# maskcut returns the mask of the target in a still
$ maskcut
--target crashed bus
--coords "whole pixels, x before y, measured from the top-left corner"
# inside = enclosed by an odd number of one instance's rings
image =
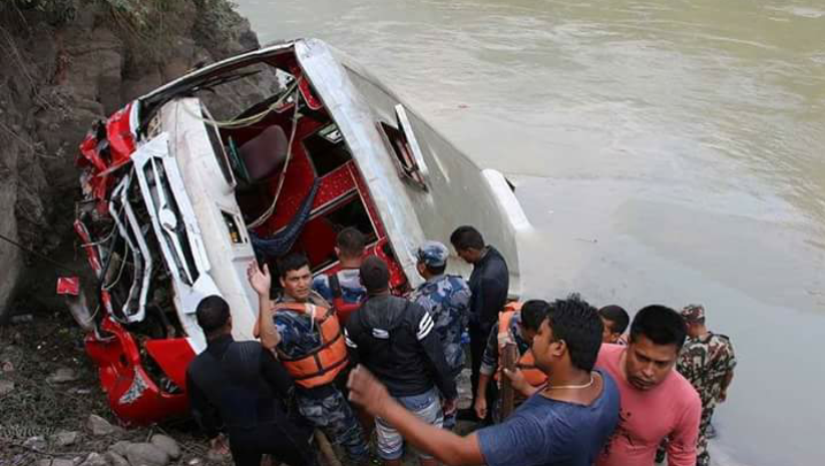
[[[194,313],[200,300],[210,295],[221,295],[232,308],[234,338],[251,339],[258,308],[257,295],[246,280],[246,267],[254,259],[268,260],[296,250],[307,254],[314,274],[334,272],[339,266],[334,251],[335,236],[343,227],[355,227],[368,237],[367,253],[380,256],[390,265],[392,293],[403,295],[420,283],[414,249],[427,238],[445,241],[458,224],[475,224],[509,261],[512,293],[519,292],[518,237],[530,228],[509,183],[497,170],[481,170],[364,69],[320,40],[305,39],[265,47],[200,68],[137,99],[107,119],[95,124],[81,145],[78,162],[82,192],[74,228],[96,280],[81,284],[75,276],[61,279],[58,286],[77,322],[87,330],[85,349],[96,365],[112,411],[127,424],[146,424],[187,413],[185,374],[188,363],[207,345]]]

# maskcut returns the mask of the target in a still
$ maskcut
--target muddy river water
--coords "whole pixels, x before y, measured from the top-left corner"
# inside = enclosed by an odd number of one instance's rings
[[[713,451],[716,464],[759,466],[816,466],[825,464],[822,442],[825,420],[823,344],[825,340],[825,3],[820,0],[605,0],[583,1],[535,0],[239,0],[241,12],[248,16],[263,42],[302,36],[322,38],[367,66],[481,166],[497,168],[517,183],[517,195],[536,231],[522,247],[523,287],[531,297],[556,297],[575,290],[595,304],[619,303],[632,310],[655,301],[677,307],[693,302],[705,303],[711,329],[731,336],[740,362],[728,401],[717,410]]]

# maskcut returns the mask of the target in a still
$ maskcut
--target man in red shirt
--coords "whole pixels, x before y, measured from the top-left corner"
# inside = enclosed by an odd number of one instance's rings
[[[620,391],[621,404],[619,424],[597,462],[597,466],[653,466],[657,448],[664,438],[669,438],[667,454],[669,466],[696,466],[697,456],[696,449],[701,411],[701,404],[698,394],[688,381],[674,369],[678,356],[686,338],[686,328],[682,317],[675,311],[664,306],[652,305],[639,310],[632,322],[628,347],[603,343],[596,365],[614,378]]]

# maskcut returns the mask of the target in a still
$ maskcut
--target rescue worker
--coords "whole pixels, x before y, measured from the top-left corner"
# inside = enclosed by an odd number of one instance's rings
[[[619,395],[615,382],[607,373],[594,367],[601,342],[601,324],[595,310],[582,300],[555,301],[549,314],[543,319],[532,345],[536,366],[548,376],[549,383],[519,407],[510,417],[500,424],[480,429],[464,437],[438,429],[420,420],[392,398],[385,387],[362,366],[355,368],[349,377],[350,399],[374,414],[391,422],[411,444],[434,455],[443,463],[449,465],[534,466],[591,466],[617,424],[619,407]]]
[[[310,287],[312,278],[307,257],[295,253],[285,256],[279,263],[280,281],[283,288],[282,294],[273,302],[269,300],[271,278],[267,264],[262,271],[254,261],[248,268],[248,279],[259,296],[259,316],[255,326],[255,337],[260,336],[263,346],[275,351],[296,384],[296,399],[299,412],[314,425],[323,430],[332,441],[343,446],[352,460],[360,464],[368,464],[368,447],[364,439],[363,432],[349,404],[336,384],[337,375],[344,373],[348,363],[346,347],[338,319],[328,303]]]
[[[550,310],[550,305],[544,300],[530,300],[521,305],[515,303],[507,305],[504,311],[500,313],[498,324],[490,333],[482,361],[474,408],[479,419],[486,419],[488,408],[486,394],[491,377],[500,383],[502,368],[502,360],[500,356],[506,344],[515,344],[519,355],[517,366],[531,386],[539,387],[545,384],[547,379],[545,374],[535,367],[534,358],[531,348],[532,341],[539,329],[540,325]]]
[[[603,342],[613,344],[626,345],[626,341],[624,337],[624,333],[628,326],[630,321],[628,313],[620,306],[616,305],[609,305],[601,308],[598,311],[604,327],[603,336]]]
[[[359,270],[366,247],[366,239],[363,233],[352,227],[347,227],[340,231],[336,238],[335,252],[339,260],[340,269],[330,274],[321,274],[315,277],[312,286],[321,296],[335,307],[341,322],[345,322],[350,314],[365,300],[367,295],[366,290],[361,283]]]
[[[411,300],[425,308],[434,320],[434,329],[438,335],[442,344],[444,355],[452,377],[456,382],[465,364],[465,357],[461,342],[461,336],[468,323],[470,293],[468,285],[462,277],[445,273],[449,252],[444,244],[434,241],[426,241],[417,250],[417,271],[426,281],[413,292]],[[456,418],[454,413],[445,414],[443,426],[446,429],[454,429]]]
[[[474,266],[469,282],[471,294],[469,330],[472,375],[471,380],[472,387],[477,387],[480,373],[481,362],[489,333],[495,325],[499,312],[503,310],[507,299],[509,287],[509,273],[505,258],[492,246],[486,245],[480,232],[472,226],[461,226],[451,234],[450,241],[461,258]],[[487,404],[491,405],[496,395],[496,389],[487,390]],[[488,418],[482,421],[490,422],[488,411]],[[475,405],[475,397],[472,404]]]
[[[235,342],[232,337],[232,321],[228,304],[220,296],[209,296],[199,303],[196,312],[197,321],[207,337],[207,348],[192,361],[187,369],[187,390],[193,415],[211,440],[217,438],[221,425],[225,426],[229,437],[231,453],[235,464],[241,466],[259,466],[263,454],[271,454],[278,460],[293,466],[315,465],[315,456],[310,444],[312,428],[301,419],[292,419],[287,416],[286,401],[292,396],[293,384],[289,375],[273,354],[254,341]]]
[[[686,323],[688,337],[677,362],[677,370],[696,388],[702,403],[702,410],[697,447],[697,466],[709,466],[710,456],[707,448],[708,440],[708,430],[716,405],[727,400],[727,391],[733,379],[736,360],[732,344],[727,336],[710,332],[705,324],[705,308],[701,305],[693,304],[685,307],[681,313]]]
[[[399,297],[392,296],[389,291],[390,274],[386,262],[375,256],[369,256],[360,267],[361,279],[370,296],[360,309],[356,310],[346,324],[346,341],[354,363],[359,361],[372,370],[387,386],[392,396],[424,422],[441,428],[443,424],[443,412],[449,413],[455,409],[457,392],[454,379],[444,357],[441,341],[435,329],[435,322],[431,315],[420,305]],[[378,453],[386,465],[400,465],[403,452],[403,439],[390,421],[377,417],[375,421]],[[422,453],[419,457],[422,466],[437,464],[431,456]],[[443,403],[440,394],[444,397]]]

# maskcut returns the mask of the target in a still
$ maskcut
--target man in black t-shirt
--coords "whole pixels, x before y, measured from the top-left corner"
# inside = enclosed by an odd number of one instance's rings
[[[351,361],[361,363],[370,368],[387,387],[391,395],[410,411],[429,424],[442,427],[444,411],[451,412],[455,410],[457,394],[454,378],[444,357],[442,343],[434,327],[435,323],[429,313],[421,306],[405,299],[393,296],[389,292],[389,273],[386,263],[376,256],[369,256],[360,267],[361,279],[368,293],[368,299],[347,321],[345,335]],[[379,455],[386,465],[399,465],[403,450],[403,440],[392,424],[379,417],[375,419]],[[433,457],[424,454],[420,456],[422,466],[436,465]],[[442,402],[439,391],[446,399]]]
[[[232,322],[228,304],[219,296],[208,296],[197,306],[197,320],[207,336],[207,348],[192,361],[187,369],[187,388],[193,415],[211,440],[217,438],[221,427],[226,429],[234,462],[240,466],[259,466],[263,454],[269,454],[291,466],[315,465],[315,457],[310,444],[312,428],[301,419],[287,417],[286,401],[293,393],[292,379],[274,355],[255,341],[235,342],[231,336]]]

